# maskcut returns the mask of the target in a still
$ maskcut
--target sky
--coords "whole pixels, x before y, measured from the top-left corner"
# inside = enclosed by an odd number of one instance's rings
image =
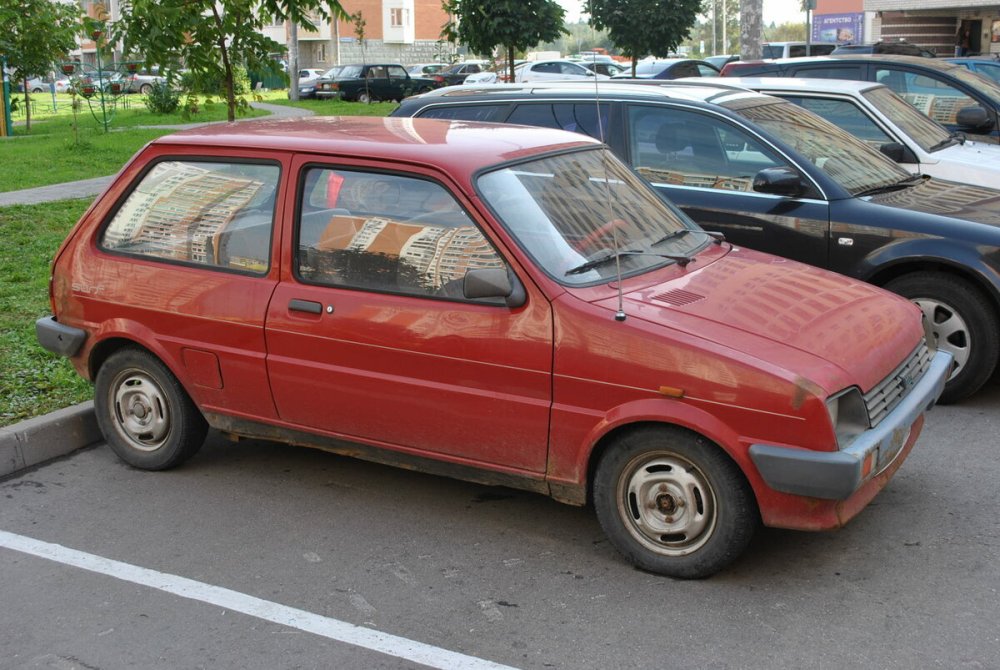
[[[772,23],[780,24],[791,21],[805,21],[805,16],[799,9],[800,5],[799,0],[763,0],[763,23],[766,27]],[[582,8],[587,0],[559,0],[560,4],[566,9],[566,20],[573,23],[580,18]],[[737,2],[740,0],[728,0],[732,2]]]

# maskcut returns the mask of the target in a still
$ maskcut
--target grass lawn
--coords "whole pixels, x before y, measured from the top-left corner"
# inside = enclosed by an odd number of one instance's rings
[[[89,204],[89,198],[28,206],[0,207],[0,237],[4,242],[0,247],[0,425],[7,425],[93,398],[91,386],[77,375],[67,360],[43,350],[37,343],[34,330],[34,320],[51,312],[48,297],[48,282],[51,261],[61,241]]]

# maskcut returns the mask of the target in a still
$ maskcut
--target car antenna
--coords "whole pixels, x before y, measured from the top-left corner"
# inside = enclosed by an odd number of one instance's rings
[[[602,143],[601,155],[602,159],[608,222],[615,220],[612,202],[608,165],[608,155],[609,149],[606,142],[604,125],[602,120],[598,73],[594,70],[596,116],[599,139]],[[627,318],[623,308],[623,294],[618,234],[618,226],[612,226],[612,239],[615,258],[615,265],[617,292],[617,310],[614,317],[616,321],[623,322]],[[588,0],[587,6],[592,19],[592,0]],[[596,67],[596,54],[593,54],[593,61]]]

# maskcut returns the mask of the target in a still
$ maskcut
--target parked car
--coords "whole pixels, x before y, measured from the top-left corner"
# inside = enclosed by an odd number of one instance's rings
[[[712,65],[721,71],[721,70],[726,64],[740,60],[740,55],[716,55],[714,56],[707,56],[703,58],[704,61]]]
[[[423,63],[421,64],[406,65],[407,72],[410,76],[423,77],[428,77],[439,72],[449,66],[444,63]]]
[[[653,60],[639,61],[636,66],[635,78],[646,79],[675,79],[689,77],[717,77],[720,73],[719,69],[707,62],[695,59],[677,58],[675,59]],[[632,78],[631,68],[627,68],[622,72],[614,78]]]
[[[481,72],[489,67],[489,63],[485,61],[474,60],[455,63],[429,76],[436,82],[437,86],[455,85],[463,83],[469,75]]]
[[[443,117],[558,127],[605,138],[614,151],[707,230],[722,232],[737,245],[792,258],[877,284],[915,301],[924,311],[942,347],[956,358],[943,399],[954,402],[976,392],[995,371],[1000,350],[1000,191],[909,174],[889,158],[807,110],[780,99],[705,81],[694,83],[635,81],[600,85],[600,123],[594,86],[569,83],[512,86],[476,91],[447,88],[404,101],[394,116]]]
[[[590,62],[584,60],[578,62],[584,67],[598,74],[611,77],[628,71],[628,68],[619,63],[602,61]]]
[[[606,75],[598,74],[586,68],[580,63],[563,59],[534,61],[527,62],[515,69],[515,82],[558,81],[578,79],[583,80],[608,79]]]
[[[846,44],[840,45],[830,53],[836,55],[881,54],[901,55],[923,57],[936,57],[935,53],[918,45],[903,41],[889,42],[879,41],[871,44]]]
[[[829,54],[839,46],[835,43],[814,42],[809,44],[803,41],[786,41],[782,42],[770,42],[762,44],[762,58],[771,59],[792,58],[810,56],[817,56]]]
[[[759,92],[783,98],[809,110],[884,153],[910,172],[963,183],[995,188],[1000,186],[1000,146],[968,140],[948,130],[917,110],[882,84],[844,80],[786,78],[776,77],[733,77],[726,80]]]
[[[948,62],[954,63],[980,75],[988,78],[1000,85],[1000,60],[994,57],[957,57],[944,59]]]
[[[126,74],[123,79],[123,84],[125,88],[125,92],[132,93],[139,93],[144,95],[148,95],[156,84],[163,85],[167,85],[167,77],[162,74],[158,68],[146,70],[139,70],[133,73]]]
[[[319,68],[303,68],[298,71],[298,80],[300,83],[304,80],[314,79],[323,76],[326,70]]]
[[[176,466],[197,452],[210,426],[231,436],[279,440],[481,482],[521,487],[578,505],[591,502],[613,545],[642,569],[680,577],[706,577],[739,556],[759,524],[813,530],[840,527],[865,507],[907,458],[949,371],[950,354],[930,348],[915,306],[863,282],[730,245],[701,230],[592,139],[562,131],[422,120],[344,117],[207,127],[158,138],[141,150],[73,229],[55,257],[49,291],[55,316],[37,321],[38,340],[95,383],[95,415],[109,446],[128,464],[151,471]]]
[[[316,81],[315,97],[321,99],[339,98],[348,101],[367,102],[400,100],[409,95],[432,90],[437,85],[433,79],[427,78],[411,77],[400,64],[355,64],[342,66],[333,78],[324,77]]]
[[[953,132],[963,132],[993,143],[1000,143],[1000,127],[997,120],[1000,113],[1000,83],[974,73],[960,65],[943,60],[906,56],[879,55],[857,56],[831,56],[818,58],[730,63],[722,69],[723,76],[776,76],[873,81],[885,84],[915,107]]]
[[[315,98],[318,84],[320,80],[333,81],[337,79],[340,72],[347,66],[342,65],[338,65],[321,72],[319,76],[299,80],[298,85],[298,89],[299,99],[306,99]]]

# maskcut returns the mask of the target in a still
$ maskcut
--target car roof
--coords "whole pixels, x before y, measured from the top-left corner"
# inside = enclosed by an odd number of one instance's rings
[[[741,64],[758,63],[772,63],[780,65],[791,65],[822,62],[835,63],[853,62],[864,63],[892,62],[935,69],[942,71],[949,71],[962,66],[953,63],[949,63],[942,59],[933,59],[920,56],[914,56],[890,54],[850,54],[846,55],[833,55],[787,58],[759,61],[740,61]]]
[[[691,78],[681,82],[674,80],[602,80],[598,88],[593,81],[566,81],[536,82],[513,84],[478,84],[444,87],[407,99],[432,100],[438,98],[470,98],[474,96],[480,98],[521,98],[534,95],[591,96],[598,94],[603,97],[626,96],[636,99],[673,99],[707,103],[718,103],[720,96],[730,100],[737,98],[751,99],[765,96],[711,77],[707,79],[701,78]]]
[[[553,150],[598,145],[597,141],[583,135],[559,130],[461,121],[457,122],[427,119],[343,116],[251,120],[229,124],[213,124],[164,136],[153,141],[152,146],[176,145],[211,148],[272,150],[361,157],[438,166],[454,174],[467,174],[482,167]]]
[[[877,88],[881,88],[885,86],[877,82],[850,80],[822,79],[814,79],[799,77],[782,77],[734,76],[725,78],[727,83],[755,89],[764,88],[771,90],[836,93],[855,95]]]

